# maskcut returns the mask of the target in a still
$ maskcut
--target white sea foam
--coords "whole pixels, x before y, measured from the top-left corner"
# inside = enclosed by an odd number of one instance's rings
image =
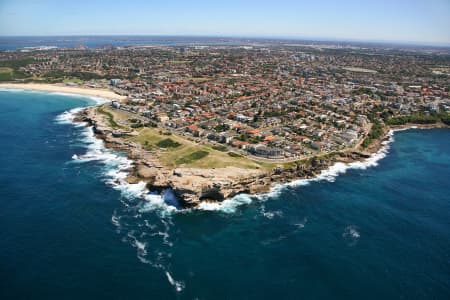
[[[342,236],[345,240],[349,241],[349,244],[347,245],[351,246],[355,245],[358,241],[361,235],[357,227],[353,225],[350,225],[345,228],[343,233]]]
[[[359,161],[346,164],[347,163],[338,162],[334,164],[327,169],[322,171],[317,177],[309,179],[301,179],[285,184],[278,185],[272,188],[268,193],[251,196],[246,194],[241,194],[229,199],[227,199],[221,202],[213,202],[215,203],[203,202],[196,209],[210,211],[219,211],[225,213],[235,213],[239,206],[249,204],[255,199],[259,201],[265,201],[277,197],[286,187],[299,187],[308,185],[312,182],[325,181],[334,182],[338,176],[345,173],[350,169],[360,169],[364,170],[368,168],[377,166],[380,160],[386,156],[390,148],[389,144],[394,141],[394,130],[391,130],[388,134],[388,139],[382,142],[383,147],[377,152],[373,154],[368,158],[360,162]]]
[[[60,124],[71,124],[78,127],[85,127],[81,134],[81,141],[86,148],[85,154],[75,153],[72,156],[72,162],[77,163],[83,163],[95,161],[99,161],[105,165],[104,175],[104,181],[115,189],[121,191],[121,194],[128,199],[141,198],[146,200],[145,205],[140,209],[144,212],[152,210],[156,210],[163,214],[169,214],[177,210],[176,208],[167,204],[161,196],[157,195],[149,195],[146,186],[145,182],[140,182],[135,184],[131,184],[126,181],[129,171],[133,167],[133,162],[126,157],[114,151],[108,149],[104,146],[104,142],[100,139],[96,138],[92,127],[87,127],[85,123],[74,121],[76,114],[85,108],[81,107],[66,111],[56,117],[56,122]],[[79,95],[81,97],[89,99],[98,105],[108,102],[109,100],[99,97]],[[74,96],[73,94],[59,93],[53,93],[66,96]]]
[[[252,202],[252,196],[245,194],[240,194],[232,198],[228,199],[227,199],[221,202],[201,202],[197,208],[197,209],[201,210],[210,211],[220,211],[226,213],[235,213],[238,207],[242,205],[249,204]]]
[[[116,213],[115,211],[112,217],[111,216],[111,221],[114,226],[116,226],[116,233],[120,233],[122,229],[122,225],[120,221],[120,217],[116,215]]]
[[[104,147],[103,141],[95,137],[92,128],[87,128],[84,136],[87,149],[86,153],[81,155],[77,154],[76,162],[79,163],[94,161],[100,161],[105,164],[104,179],[106,183],[110,185],[115,189],[120,191],[123,196],[129,199],[140,198],[145,199],[146,201],[141,209],[142,212],[153,210],[157,210],[162,213],[169,213],[175,211],[176,208],[167,204],[161,196],[148,194],[146,187],[146,183],[142,181],[134,184],[129,183],[125,180],[129,172],[133,165],[133,162],[126,157]]]
[[[140,209],[140,212],[157,211],[162,214],[169,214],[177,210],[175,207],[168,205],[160,195],[153,195],[149,194],[146,187],[146,183],[142,181],[134,184],[128,183],[126,179],[133,165],[133,161],[104,147],[103,141],[95,137],[92,128],[88,128],[85,134],[85,139],[88,144],[87,151],[84,155],[78,155],[78,162],[96,161],[94,160],[102,161],[107,167],[104,173],[106,183],[110,185],[115,189],[119,190],[123,196],[129,199],[140,198],[146,200]]]
[[[17,88],[0,88],[0,91],[3,92],[21,92],[28,91],[28,90]]]
[[[306,216],[301,222],[293,224],[299,228],[303,228],[305,227],[307,222],[308,222],[308,218]]]
[[[75,108],[68,111],[66,111],[56,117],[56,122],[60,124],[71,124],[75,126],[83,126],[83,124],[81,123],[74,123],[73,121],[77,113],[84,109],[82,108]]]
[[[168,271],[165,272],[165,273],[168,280],[171,285],[174,286],[177,292],[181,292],[185,287],[185,286],[184,282],[180,281],[178,281],[174,280],[174,279]]]
[[[139,240],[135,239],[134,244],[135,246],[138,250],[139,255],[145,256],[147,253],[146,247],[146,243],[138,241]]]
[[[281,217],[283,216],[283,212],[279,210],[271,211],[266,210],[265,206],[263,204],[260,209],[261,213],[261,215],[268,219],[273,219],[275,217]]]

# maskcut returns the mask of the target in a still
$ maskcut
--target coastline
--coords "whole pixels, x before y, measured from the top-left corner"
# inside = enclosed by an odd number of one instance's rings
[[[92,88],[74,87],[58,84],[51,84],[29,83],[0,83],[0,89],[2,88],[7,89],[26,90],[45,92],[54,93],[63,93],[75,95],[89,96],[94,97],[98,97],[107,99],[112,100],[121,100],[127,98],[117,94],[110,90]]]
[[[244,169],[229,167],[215,169],[171,168],[164,166],[154,153],[144,150],[141,145],[126,140],[121,137],[114,136],[114,129],[110,127],[104,115],[96,113],[97,106],[73,109],[71,122],[86,125],[93,128],[93,137],[102,141],[106,149],[124,151],[131,162],[121,173],[127,173],[119,179],[124,183],[141,186],[141,195],[148,200],[147,191],[159,192],[162,198],[157,201],[160,208],[163,204],[162,193],[169,188],[179,199],[182,208],[198,208],[204,210],[219,210],[234,211],[238,205],[252,202],[252,198],[263,199],[283,188],[290,188],[307,184],[312,181],[328,180],[333,181],[335,177],[349,169],[356,168],[365,168],[377,165],[379,160],[385,157],[395,132],[414,128],[429,129],[449,126],[440,123],[427,125],[413,124],[386,127],[385,133],[367,148],[343,152],[336,152],[331,155],[319,156],[288,167],[280,165],[269,171],[248,172]],[[68,87],[56,85],[24,84],[0,84],[0,88],[38,91],[54,93],[61,93],[110,99],[119,99],[124,96],[115,95],[112,91]],[[234,176],[224,176],[230,173],[234,173]]]
[[[123,151],[128,154],[128,158],[134,162],[127,178],[128,183],[136,183],[144,181],[148,190],[161,192],[166,189],[171,189],[180,199],[182,208],[195,208],[203,210],[219,210],[223,212],[234,212],[239,205],[251,203],[253,198],[264,199],[284,188],[293,188],[307,184],[313,181],[319,181],[323,180],[334,181],[336,177],[350,169],[364,169],[378,165],[378,161],[382,159],[387,155],[390,145],[394,140],[394,133],[398,131],[420,128],[420,129],[445,128],[450,127],[440,123],[428,125],[409,124],[392,127],[387,126],[384,134],[367,148],[335,153],[334,155],[323,157],[315,157],[302,164],[286,167],[279,166],[270,171],[266,171],[256,175],[242,176],[225,186],[216,182],[222,179],[219,174],[224,170],[212,170],[216,172],[212,176],[210,170],[204,168],[198,175],[198,179],[207,178],[211,181],[207,188],[191,185],[187,186],[176,179],[186,176],[181,168],[173,169],[165,168],[153,154],[148,160],[143,154],[144,150],[139,145],[123,142],[120,138],[112,137],[111,130],[105,129],[105,122],[98,118],[98,114],[85,114],[90,110],[84,110],[79,115],[83,121],[91,124],[96,132],[96,136],[104,141],[106,147]],[[240,172],[236,168],[234,172]],[[160,175],[155,177],[155,173]]]
[[[183,208],[199,208],[205,210],[221,210],[225,207],[232,210],[238,205],[251,202],[252,197],[263,198],[283,187],[294,187],[311,181],[324,180],[333,180],[338,175],[350,168],[365,168],[377,165],[377,161],[383,158],[386,154],[394,132],[402,128],[386,128],[385,134],[377,140],[367,149],[355,151],[339,152],[323,157],[318,156],[304,162],[287,167],[281,165],[270,171],[246,174],[226,180],[222,175],[223,172],[230,171],[237,173],[241,172],[245,169],[198,169],[170,168],[163,165],[153,153],[149,153],[139,145],[113,135],[113,128],[109,128],[108,123],[102,115],[95,112],[94,108],[87,108],[77,114],[76,121],[86,123],[92,126],[96,137],[101,139],[107,148],[126,152],[129,159],[133,161],[133,165],[128,171],[128,175],[125,180],[130,184],[145,182],[146,188],[150,191],[161,193],[169,188],[180,199],[180,203]],[[182,180],[188,176],[190,180],[188,185]],[[412,124],[403,128],[416,128]]]

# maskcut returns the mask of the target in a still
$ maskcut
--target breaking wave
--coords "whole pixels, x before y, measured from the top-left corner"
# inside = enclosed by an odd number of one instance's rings
[[[164,197],[171,197],[170,193],[166,193],[162,196],[148,193],[145,182],[139,182],[134,184],[128,183],[126,179],[134,163],[122,153],[105,148],[103,141],[95,137],[93,129],[86,124],[75,121],[75,115],[85,108],[76,108],[58,115],[55,121],[60,124],[69,124],[74,126],[80,131],[75,142],[84,148],[83,153],[72,153],[70,164],[80,164],[93,162],[100,163],[102,167],[100,179],[108,185],[120,192],[121,207],[117,208],[111,218],[111,223],[116,229],[116,233],[122,236],[121,240],[136,249],[136,255],[139,261],[162,271],[166,276],[168,281],[177,292],[181,292],[185,286],[184,282],[173,278],[170,272],[170,259],[172,255],[170,250],[173,245],[170,234],[172,227],[171,215],[177,208],[167,204]],[[149,245],[161,245],[154,249],[149,248]],[[99,97],[97,104],[103,103]],[[156,214],[147,214],[154,211]]]
[[[129,183],[125,180],[133,166],[133,161],[129,159],[121,153],[108,149],[104,146],[104,142],[100,139],[96,138],[92,127],[87,127],[86,124],[79,122],[74,122],[75,117],[83,108],[77,108],[64,112],[56,117],[56,121],[60,124],[72,124],[77,127],[83,127],[78,142],[81,142],[86,150],[85,153],[74,153],[72,156],[72,163],[84,163],[94,161],[100,161],[105,167],[103,175],[103,180],[115,189],[121,191],[122,196],[129,198],[141,198],[147,200],[142,210],[158,210],[160,213],[165,214],[175,211],[177,207],[167,205],[162,196],[148,194],[145,182],[141,182],[134,184]]]

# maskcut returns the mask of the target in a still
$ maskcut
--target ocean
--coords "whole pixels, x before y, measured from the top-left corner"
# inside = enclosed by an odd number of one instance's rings
[[[450,299],[450,129],[408,130],[395,133],[386,148],[368,161],[350,166],[339,164],[322,174],[319,179],[298,181],[288,186],[280,187],[265,195],[251,196],[242,195],[218,205],[207,205],[195,210],[179,210],[169,204],[172,196],[169,190],[164,197],[145,193],[142,184],[126,184],[123,180],[131,163],[123,154],[105,149],[101,141],[95,139],[90,128],[72,122],[74,109],[99,103],[103,99],[34,92],[0,90],[0,249],[0,299],[347,299]]]
[[[28,47],[41,47],[46,46],[62,48],[69,48],[81,46],[89,48],[99,48],[112,46],[118,47],[150,45],[167,46],[178,46],[176,47],[208,45],[224,46],[247,45],[250,43],[258,43],[258,44],[270,42],[272,44],[276,44],[288,40],[281,40],[262,38],[216,37],[186,36],[158,36],[133,35],[129,36],[38,36],[30,37],[22,36],[18,37],[10,36],[0,36],[0,51],[9,51],[27,48]]]

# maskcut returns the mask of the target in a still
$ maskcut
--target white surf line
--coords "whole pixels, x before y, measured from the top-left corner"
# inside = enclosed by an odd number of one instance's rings
[[[394,132],[408,129],[410,128],[395,130],[390,130],[387,135],[388,139],[382,142],[383,147],[378,151],[363,161],[359,162],[346,163],[338,162],[334,164],[327,169],[322,171],[319,175],[314,178],[308,179],[301,179],[288,183],[276,185],[269,193],[255,195],[241,194],[221,202],[202,202],[196,209],[207,211],[219,211],[225,213],[235,213],[239,206],[252,203],[254,199],[261,201],[265,201],[268,199],[273,198],[280,194],[285,188],[290,187],[306,186],[313,182],[325,181],[334,182],[338,176],[347,172],[347,170],[354,169],[360,169],[364,170],[368,168],[377,166],[379,161],[386,157],[390,149],[390,145],[394,140]]]

